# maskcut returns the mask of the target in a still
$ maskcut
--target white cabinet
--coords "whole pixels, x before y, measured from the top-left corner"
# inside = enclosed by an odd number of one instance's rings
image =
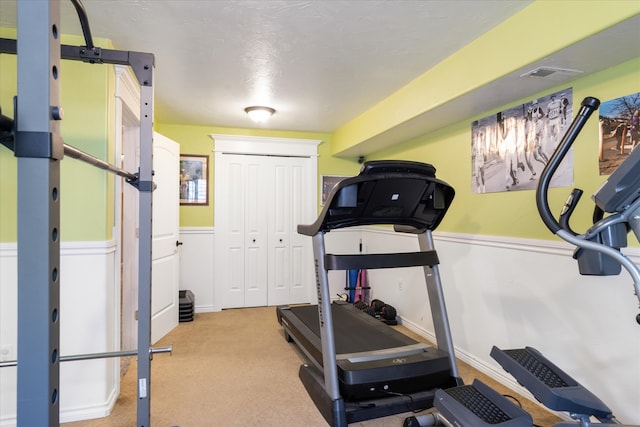
[[[314,286],[313,261],[310,238],[297,234],[297,224],[314,222],[317,212],[317,141],[211,135],[215,142],[215,192],[214,203],[215,225],[215,289],[214,304],[216,309],[286,304],[310,302]]]

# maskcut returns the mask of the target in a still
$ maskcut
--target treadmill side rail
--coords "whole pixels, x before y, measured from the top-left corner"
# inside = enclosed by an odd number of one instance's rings
[[[347,416],[342,398],[333,399],[327,394],[323,385],[324,380],[321,373],[314,367],[304,363],[300,368],[299,373],[299,377],[309,395],[318,409],[330,426],[335,427],[347,427],[348,423]]]
[[[337,354],[337,360],[340,361],[344,360],[353,363],[369,362],[372,361],[392,358],[405,357],[422,353],[431,347],[426,344],[420,343],[401,347],[380,349],[380,350],[371,351],[356,353]]]

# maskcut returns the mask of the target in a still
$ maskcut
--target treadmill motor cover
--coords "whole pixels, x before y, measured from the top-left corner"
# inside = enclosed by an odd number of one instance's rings
[[[391,394],[406,394],[438,388],[447,388],[457,385],[451,375],[451,368],[447,354],[432,347],[428,347],[419,353],[413,355],[396,357],[391,359],[353,363],[348,360],[337,360],[338,372],[342,396],[347,400],[361,400],[387,396]]]

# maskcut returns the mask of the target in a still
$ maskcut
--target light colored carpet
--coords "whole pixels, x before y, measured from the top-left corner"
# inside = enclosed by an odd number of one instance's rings
[[[221,312],[197,314],[193,322],[181,323],[155,346],[173,345],[173,354],[156,354],[151,365],[151,427],[172,427],[244,426],[279,427],[291,426],[320,427],[327,425],[307,394],[298,377],[298,369],[304,358],[295,345],[287,342],[277,321],[275,306],[258,308],[226,310]],[[136,363],[133,359],[121,383],[121,393],[111,415],[105,418],[62,424],[63,427],[127,427],[136,425]],[[525,409],[533,415],[535,424],[547,427],[560,420],[557,417],[523,398],[518,396]],[[401,426],[404,419],[412,414],[406,413],[351,425],[363,427]],[[466,384],[478,377],[495,387],[500,393],[515,394],[461,363],[459,369]],[[404,328],[398,327],[404,332],[419,340],[425,341]]]

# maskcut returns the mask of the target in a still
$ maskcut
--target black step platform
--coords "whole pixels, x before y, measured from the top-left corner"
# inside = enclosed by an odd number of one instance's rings
[[[465,385],[437,391],[434,406],[452,425],[470,427],[486,427],[490,426],[511,427],[532,427],[532,419],[529,414],[509,400],[477,379],[470,385]]]
[[[523,386],[531,392],[535,398],[547,407],[554,410],[597,417],[599,419],[606,419],[612,417],[612,412],[602,401],[545,357],[536,348],[528,347],[518,349],[502,350],[495,346],[491,350],[491,356]]]

